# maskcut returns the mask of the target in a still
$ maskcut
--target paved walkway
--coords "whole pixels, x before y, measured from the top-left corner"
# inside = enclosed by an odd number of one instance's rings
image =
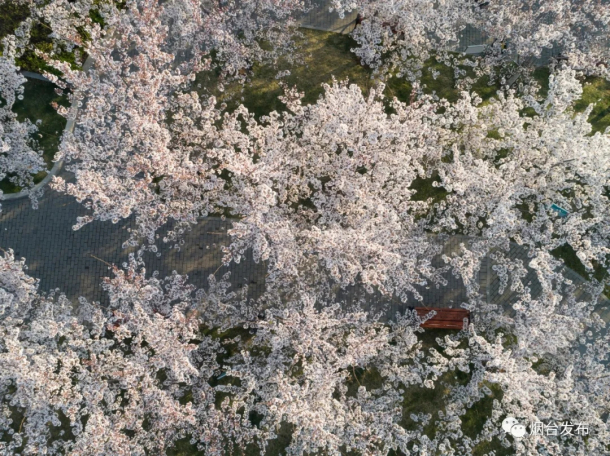
[[[357,14],[357,10],[345,14],[342,19],[337,12],[329,12],[332,3],[328,0],[316,0],[311,2],[316,6],[307,13],[299,17],[299,22],[302,27],[345,34],[351,33],[354,28]]]
[[[36,211],[32,209],[29,199],[2,202],[3,210],[0,216],[0,247],[4,249],[13,248],[17,257],[25,257],[29,275],[40,279],[40,291],[46,291],[57,287],[72,299],[82,296],[105,303],[107,299],[100,285],[102,278],[110,275],[107,265],[95,257],[107,262],[119,265],[126,261],[130,252],[135,252],[134,248],[122,249],[121,244],[129,238],[127,228],[133,225],[133,217],[115,224],[108,222],[94,222],[77,231],[72,230],[76,217],[86,215],[86,210],[72,197],[58,194],[47,187]],[[179,252],[164,248],[162,257],[147,252],[144,257],[147,272],[158,270],[163,278],[175,270],[181,274],[188,274],[191,282],[200,287],[207,284],[207,277],[219,267],[222,255],[220,247],[223,242],[228,244],[227,224],[219,219],[207,219],[198,224],[186,237],[185,249]],[[261,293],[264,286],[265,267],[251,260],[218,269],[217,278],[230,269],[233,282],[238,289],[247,284],[253,297]]]
[[[101,287],[102,278],[111,275],[105,262],[121,265],[135,248],[122,249],[121,244],[130,237],[126,229],[132,226],[133,219],[124,220],[116,224],[109,222],[94,222],[77,231],[71,230],[76,218],[87,212],[73,197],[61,195],[47,188],[37,210],[32,209],[29,199],[4,202],[0,222],[0,247],[4,249],[13,248],[17,257],[25,257],[29,275],[40,279],[40,290],[45,292],[57,287],[73,300],[81,296],[107,304],[107,298]],[[250,296],[257,297],[262,293],[265,284],[266,264],[255,264],[250,256],[240,263],[221,268],[221,245],[230,242],[226,233],[230,223],[216,218],[203,219],[186,234],[184,247],[179,253],[163,245],[161,258],[147,252],[144,257],[148,275],[157,270],[162,278],[175,271],[189,276],[189,282],[199,287],[207,287],[207,276],[217,270],[217,278],[227,271],[231,271],[231,281],[237,289],[247,285]],[[466,290],[461,279],[447,272],[447,286],[418,287],[425,305],[439,307],[459,307],[466,299]],[[509,290],[499,294],[499,279],[493,271],[490,259],[486,258],[477,276],[480,291],[490,301],[509,310],[517,295]],[[406,304],[394,299],[387,300],[375,294],[368,299],[378,311],[387,306],[387,315],[391,316],[409,306],[421,305],[411,296]],[[445,244],[443,254],[458,252],[460,243],[470,240],[456,235]],[[509,254],[510,258],[530,262],[525,249],[514,244]],[[530,285],[534,297],[540,293],[540,287],[532,270],[524,281]],[[363,288],[355,287],[345,291],[342,296],[352,304]],[[578,284],[585,282],[575,273],[568,271],[568,276]],[[439,256],[431,262],[436,268],[445,265]]]

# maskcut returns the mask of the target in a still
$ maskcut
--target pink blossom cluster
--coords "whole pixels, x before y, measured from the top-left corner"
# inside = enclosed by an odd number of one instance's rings
[[[51,188],[75,197],[90,213],[76,221],[75,230],[93,221],[117,221],[133,216],[137,224],[128,243],[158,252],[158,230],[172,220],[176,224],[163,241],[184,243],[184,233],[202,217],[223,212],[234,216],[223,263],[242,262],[247,251],[268,267],[264,295],[255,301],[231,290],[231,276],[209,277],[209,287],[198,290],[178,273],[164,279],[147,273],[139,255],[103,281],[109,306],[79,298],[78,306],[56,290],[46,296],[9,249],[0,259],[0,451],[4,454],[159,454],[184,443],[213,456],[271,447],[282,433],[290,434],[286,455],[357,453],[384,456],[392,449],[406,455],[470,455],[492,441],[522,455],[600,455],[607,451],[610,396],[610,339],[599,303],[608,279],[594,280],[594,270],[607,270],[610,247],[610,139],[607,131],[594,133],[588,119],[594,105],[579,114],[573,108],[584,92],[580,79],[604,53],[593,38],[581,42],[573,30],[576,25],[592,33],[607,22],[607,4],[593,2],[493,2],[333,1],[336,10],[361,9],[365,18],[355,35],[361,47],[355,51],[366,63],[417,78],[423,63],[435,50],[456,40],[465,23],[483,28],[490,36],[509,41],[515,53],[536,55],[554,42],[569,49],[570,65],[553,68],[545,96],[531,84],[520,92],[504,88],[487,102],[466,88],[455,102],[415,93],[409,103],[385,99],[383,83],[366,93],[348,81],[333,81],[314,104],[305,105],[297,88],[284,86],[283,110],[258,118],[243,105],[230,112],[213,97],[192,90],[196,74],[219,66],[224,78],[244,76],[239,71],[256,62],[272,61],[291,49],[292,13],[309,5],[296,1],[129,0],[125,2],[64,1],[28,2],[33,14],[14,37],[5,38],[0,63],[0,174],[16,173],[25,185],[40,162],[30,138],[36,127],[16,120],[12,107],[24,81],[13,62],[35,17],[46,22],[58,40],[85,48],[93,64],[88,71],[75,70],[48,54],[44,58],[63,73],[63,79],[49,75],[78,110],[58,111],[76,121],[73,131],[65,131],[56,159],[64,161],[75,182],[55,176]],[[459,303],[477,318],[463,330],[432,339],[420,326],[424,320],[407,307],[422,302],[421,287],[446,287],[448,272],[464,281],[468,299]],[[584,438],[542,440],[544,435],[515,440],[501,430],[507,414],[523,422],[584,422],[597,431]],[[515,298],[506,306],[487,301],[476,280],[485,259],[490,257],[502,291],[510,290]],[[581,290],[563,275],[555,250],[568,246],[592,278]],[[402,301],[404,309],[386,322],[364,305],[378,295]],[[443,391],[443,406],[434,413],[405,413],[425,390]],[[431,260],[442,252],[440,239],[461,234],[473,238],[436,268]],[[492,404],[481,429],[469,430],[468,413],[483,403]],[[348,309],[341,292],[358,283],[367,291],[357,306]],[[510,257],[511,242],[529,249],[527,261]],[[88,17],[94,7],[105,18],[103,28]],[[526,277],[534,274],[541,290],[534,293]],[[482,71],[500,60],[472,63]],[[264,40],[281,43],[271,50],[260,44]],[[78,28],[86,30],[90,41],[79,40]],[[552,204],[565,209],[565,218],[552,211]],[[545,16],[559,19],[543,25]]]

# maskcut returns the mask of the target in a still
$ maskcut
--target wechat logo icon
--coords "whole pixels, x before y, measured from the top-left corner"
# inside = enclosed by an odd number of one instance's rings
[[[519,423],[515,418],[509,416],[504,419],[502,423],[502,427],[505,432],[510,433],[513,437],[518,438],[522,438],[526,433],[526,426]]]

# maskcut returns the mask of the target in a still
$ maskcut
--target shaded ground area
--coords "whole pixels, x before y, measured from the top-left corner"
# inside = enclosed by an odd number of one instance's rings
[[[65,106],[69,106],[66,96],[60,96],[55,93],[56,86],[49,82],[28,77],[28,81],[24,85],[24,100],[17,100],[13,108],[20,123],[27,119],[36,124],[38,120],[38,131],[34,136],[38,146],[34,150],[42,150],[44,160],[49,170],[53,167],[53,158],[58,148],[61,136],[67,120],[58,114],[52,106],[52,102]],[[5,193],[13,193],[18,192],[22,189],[6,178],[0,181],[0,189]],[[34,176],[34,182],[38,183],[46,176],[46,172],[42,171]]]
[[[41,198],[38,210],[33,210],[28,199],[4,202],[0,222],[0,247],[4,249],[13,248],[17,257],[25,257],[29,275],[40,279],[40,290],[45,292],[57,287],[73,300],[81,296],[106,303],[106,296],[101,287],[102,278],[111,275],[107,263],[122,264],[135,249],[122,249],[121,244],[130,237],[127,229],[133,225],[133,219],[124,220],[116,224],[109,222],[94,222],[77,231],[71,230],[77,216],[85,215],[86,210],[72,198],[47,189],[45,195]],[[236,288],[247,286],[250,297],[257,297],[264,291],[266,264],[256,264],[248,253],[246,261],[221,267],[221,245],[230,242],[226,233],[231,223],[217,218],[203,219],[186,234],[184,247],[180,252],[163,245],[160,258],[151,252],[144,255],[148,277],[153,271],[159,271],[161,277],[171,275],[172,271],[189,275],[189,282],[199,287],[207,287],[207,277],[216,271],[216,278],[230,270],[231,281]],[[383,298],[379,295],[369,295],[367,301],[375,311],[384,310],[387,319],[409,306],[458,307],[467,299],[465,286],[460,278],[446,272],[447,286],[417,287],[424,299],[420,302],[410,295],[407,304],[395,299]],[[490,260],[486,258],[477,276],[480,291],[489,301],[507,308],[516,300],[517,294],[509,289],[499,294],[500,283]],[[459,251],[460,243],[467,243],[470,239],[455,235],[445,243],[443,253],[447,255]],[[344,291],[340,296],[351,306],[363,292],[362,287],[356,286]],[[511,246],[509,256],[514,259],[520,259],[526,266],[529,262],[526,249],[515,244]],[[530,270],[525,282],[529,282],[534,298],[541,292],[534,272]],[[578,274],[568,270],[568,277],[578,284],[585,282]],[[443,260],[438,256],[431,262],[434,267],[444,267]]]
[[[71,230],[77,217],[85,214],[86,210],[72,197],[61,195],[47,188],[37,211],[31,208],[29,199],[3,202],[3,210],[0,216],[0,247],[4,249],[12,248],[17,257],[24,257],[31,276],[40,278],[40,291],[47,291],[57,287],[73,300],[81,296],[104,303],[108,301],[100,285],[102,278],[111,275],[106,262],[119,265],[128,260],[128,254],[136,249],[122,249],[121,244],[129,238],[127,230],[134,223],[132,218],[113,224],[109,222],[94,222],[77,231]],[[159,270],[161,278],[170,275],[174,269],[181,274],[188,274],[190,282],[200,287],[207,286],[207,276],[218,269],[216,276],[220,277],[224,272],[231,271],[232,282],[238,289],[249,284],[249,294],[254,297],[263,290],[264,282],[264,265],[248,261],[220,268],[222,254],[219,246],[228,240],[226,233],[227,224],[219,219],[207,219],[198,224],[186,237],[186,248],[179,252],[164,247],[161,258],[149,252],[144,257],[148,276],[152,271]]]
[[[357,14],[356,10],[344,14],[343,18],[336,12],[330,12],[331,1],[325,0],[315,0],[311,2],[316,6],[307,13],[303,14],[299,19],[301,26],[308,28],[346,34],[351,33],[354,28]]]

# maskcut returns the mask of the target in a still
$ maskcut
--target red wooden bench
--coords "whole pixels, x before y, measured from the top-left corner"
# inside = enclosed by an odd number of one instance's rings
[[[470,311],[465,309],[457,308],[439,308],[417,307],[415,309],[420,318],[425,318],[431,311],[435,311],[436,314],[420,325],[424,328],[449,329],[463,329],[464,323],[464,319],[467,319],[468,323],[470,322]]]

